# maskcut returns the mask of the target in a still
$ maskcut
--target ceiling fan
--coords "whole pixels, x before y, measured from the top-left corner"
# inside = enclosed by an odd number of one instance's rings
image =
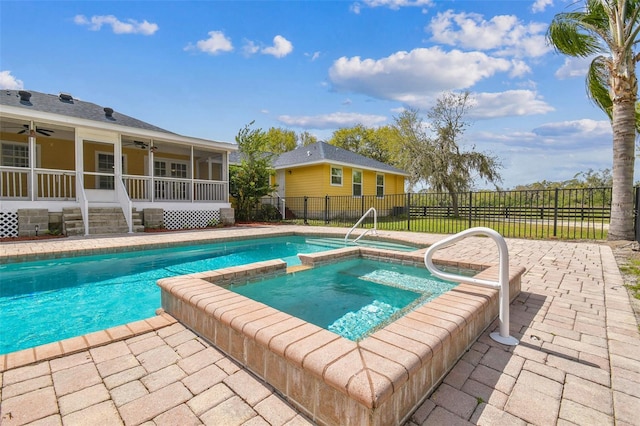
[[[54,133],[54,130],[47,129],[38,127],[36,126],[34,131],[45,136],[51,136],[52,133]],[[22,130],[18,131],[17,133],[19,134],[23,134],[29,132],[29,127],[26,123],[22,126]]]
[[[134,141],[124,143],[123,146],[132,146],[137,147],[141,149],[147,149],[149,145],[148,144],[148,143],[140,141]]]
[[[123,146],[130,146],[139,148],[144,150],[148,149],[154,152],[157,150],[157,146],[152,146],[149,148],[149,143],[141,141],[137,141],[135,140],[133,141],[124,143]]]

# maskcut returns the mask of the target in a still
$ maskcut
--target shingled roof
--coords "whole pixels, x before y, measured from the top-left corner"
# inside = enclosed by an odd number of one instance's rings
[[[62,93],[58,95],[48,94],[34,91],[14,90],[0,90],[0,106],[7,106],[21,108],[26,111],[37,111],[67,116],[82,119],[124,126],[134,128],[166,133],[176,135],[174,133],[118,112],[113,110],[112,108],[100,106],[96,104],[75,99],[70,95]]]
[[[310,145],[297,148],[291,151],[286,152],[277,157],[272,166],[276,169],[314,164],[327,163],[360,167],[364,169],[369,169],[379,171],[384,171],[396,174],[406,175],[407,173],[399,169],[381,162],[327,143],[321,141]]]

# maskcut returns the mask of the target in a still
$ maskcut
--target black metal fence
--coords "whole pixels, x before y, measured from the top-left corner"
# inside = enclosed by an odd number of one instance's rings
[[[378,229],[412,231],[434,233],[455,233],[472,227],[481,226],[492,228],[507,237],[526,238],[597,239],[606,238],[611,208],[611,187],[599,188],[468,192],[457,194],[457,204],[449,193],[408,193],[381,197],[373,196],[352,197],[348,196],[301,197],[264,200],[279,212],[274,219],[284,218],[305,224],[350,227],[371,207],[376,208]],[[371,227],[374,219],[372,214],[362,221],[361,227]]]

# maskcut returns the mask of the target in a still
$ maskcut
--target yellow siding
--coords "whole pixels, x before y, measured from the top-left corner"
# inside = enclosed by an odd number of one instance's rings
[[[305,196],[314,197],[318,197],[327,195],[332,196],[349,196],[353,195],[353,169],[362,171],[362,195],[376,195],[376,178],[377,172],[344,166],[333,166],[336,167],[341,167],[343,171],[343,181],[341,186],[335,185],[331,185],[331,165],[327,164],[322,164],[285,170],[285,188],[286,192],[285,197],[300,197]],[[404,193],[404,176],[387,173],[382,173],[385,179],[384,186],[384,195]]]
[[[315,165],[311,166],[285,170],[285,197],[320,196],[327,195],[328,181],[328,176],[329,170],[327,165]]]

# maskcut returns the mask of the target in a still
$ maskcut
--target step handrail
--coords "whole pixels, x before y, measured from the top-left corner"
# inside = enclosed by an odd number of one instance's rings
[[[425,265],[432,274],[442,279],[450,281],[466,283],[494,288],[499,287],[499,333],[494,332],[490,334],[491,338],[500,343],[513,346],[519,343],[517,339],[509,335],[509,306],[510,302],[509,293],[509,260],[508,249],[505,240],[499,233],[492,229],[484,227],[475,227],[463,231],[437,242],[429,247],[425,253],[424,258]],[[460,240],[473,235],[482,235],[490,237],[494,240],[498,247],[499,251],[499,281],[494,281],[459,275],[442,271],[435,266],[432,261],[432,257],[435,251],[450,245]]]
[[[374,221],[374,225],[372,229],[370,228],[367,229],[352,242],[355,244],[370,231],[372,232],[372,235],[376,235],[377,223],[377,212],[375,208],[371,206],[362,216],[351,228],[346,234],[344,240],[345,244],[347,244],[350,235],[361,222],[372,212],[373,212]]]

